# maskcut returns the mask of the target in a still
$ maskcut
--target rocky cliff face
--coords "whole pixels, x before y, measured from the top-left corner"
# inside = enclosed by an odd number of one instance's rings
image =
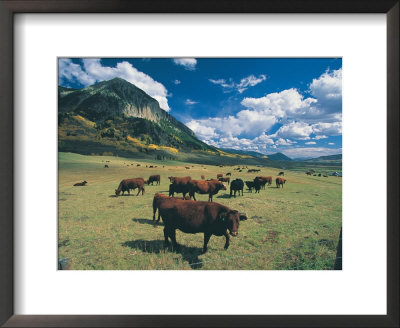
[[[156,100],[134,85],[120,78],[115,78],[111,80],[100,82],[91,86],[78,90],[59,87],[58,96],[59,113],[72,112],[78,113],[92,120],[97,121],[103,119],[108,119],[109,117],[122,116],[142,118],[159,123],[164,119],[193,136],[193,132],[183,124],[178,121],[161,108]]]

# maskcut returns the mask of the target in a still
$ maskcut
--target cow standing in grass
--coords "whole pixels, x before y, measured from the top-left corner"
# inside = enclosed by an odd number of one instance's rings
[[[186,194],[189,193],[189,187],[187,183],[191,180],[191,176],[181,177],[174,177],[170,176],[172,177],[168,177],[171,183],[169,187],[169,196],[174,196],[174,193],[181,193],[183,194],[183,198],[185,198]]]
[[[280,188],[281,185],[282,187],[282,189],[286,181],[286,179],[279,177],[277,177],[276,180],[276,187],[279,188]]]
[[[160,175],[151,175],[147,181],[148,186],[151,182],[152,186],[155,181],[156,183],[156,185],[160,185]]]
[[[164,223],[164,229],[165,247],[169,244],[168,238],[172,241],[174,247],[177,251],[180,248],[176,241],[176,229],[186,233],[194,234],[197,233],[204,233],[203,253],[207,252],[207,247],[209,240],[212,235],[221,236],[225,236],[226,241],[223,249],[228,249],[230,242],[230,236],[238,236],[239,223],[241,219],[247,219],[245,215],[240,215],[238,211],[229,208],[221,204],[199,201],[185,201],[163,200],[159,206],[159,212]]]
[[[115,191],[116,196],[119,196],[122,190],[122,192],[123,196],[125,191],[127,191],[129,195],[130,194],[130,190],[134,190],[134,189],[138,188],[138,192],[136,196],[138,196],[141,191],[143,196],[145,190],[144,188],[144,184],[145,182],[143,178],[134,178],[132,179],[125,179],[120,182],[119,187]]]
[[[234,192],[234,197],[236,197],[236,192],[238,191],[240,197],[240,190],[242,193],[242,197],[243,195],[244,183],[242,179],[236,179],[232,181],[230,185],[230,197],[232,197],[232,193]]]
[[[196,200],[195,195],[196,192],[200,194],[206,194],[210,195],[208,201],[212,202],[213,195],[217,194],[219,190],[226,190],[226,189],[225,185],[221,182],[216,180],[207,181],[197,180],[191,180],[188,182],[189,190],[189,196],[195,200]]]

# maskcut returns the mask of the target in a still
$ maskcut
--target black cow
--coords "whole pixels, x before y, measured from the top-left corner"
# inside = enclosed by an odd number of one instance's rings
[[[232,181],[230,185],[230,197],[232,197],[232,192],[234,192],[234,197],[236,197],[236,192],[239,191],[239,197],[240,195],[240,190],[242,193],[242,197],[243,195],[244,183],[242,179],[236,179]]]

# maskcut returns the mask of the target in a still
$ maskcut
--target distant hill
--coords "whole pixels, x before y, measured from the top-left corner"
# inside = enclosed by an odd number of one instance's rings
[[[267,155],[269,159],[277,161],[292,161],[292,159],[285,155],[281,153],[277,153],[273,154]]]
[[[210,146],[199,140],[189,128],[161,108],[156,100],[134,85],[120,78],[115,78],[108,81],[104,81],[82,89],[71,89],[59,86],[58,93],[59,150],[88,154],[94,153],[98,154],[107,153],[113,154],[142,152],[147,153],[158,153],[163,156],[168,155],[173,156],[180,152],[203,151],[218,154],[218,150],[214,147]]]
[[[342,154],[335,154],[337,155],[320,156],[320,157],[303,160],[303,161],[307,162],[324,163],[341,163],[342,161]]]

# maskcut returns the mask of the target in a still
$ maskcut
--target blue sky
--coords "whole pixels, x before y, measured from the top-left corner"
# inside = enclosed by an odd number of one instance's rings
[[[202,141],[221,148],[231,148],[256,151],[267,154],[281,152],[292,158],[311,157],[342,153],[342,58],[137,58],[75,59],[61,58],[59,62],[59,84],[66,87],[82,88],[104,80],[120,77],[136,85],[158,101],[161,107],[191,128]]]

